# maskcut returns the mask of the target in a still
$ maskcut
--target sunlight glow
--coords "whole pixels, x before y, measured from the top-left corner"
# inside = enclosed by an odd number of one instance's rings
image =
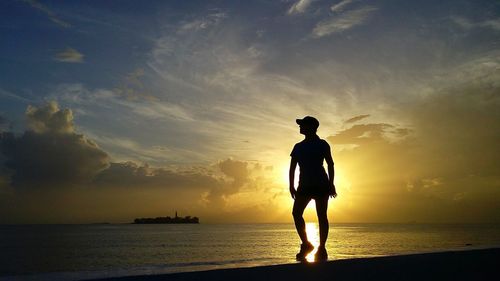
[[[279,171],[280,171],[280,183],[285,184],[288,188],[289,182],[289,163],[285,163],[287,162],[284,163],[279,166],[281,167]],[[299,167],[297,167],[295,171],[295,186],[297,189],[299,174]]]
[[[289,166],[285,164],[282,164],[280,170],[280,177],[281,183],[282,183],[288,186],[288,182]]]
[[[318,224],[316,223],[306,223],[306,231],[308,239],[314,246],[316,250],[318,250],[317,249],[319,245],[319,231]],[[316,251],[314,249],[313,251],[306,256],[307,263],[308,262],[314,262],[314,255]]]
[[[338,192],[338,189],[339,187],[344,190],[350,190],[352,185],[345,173],[341,168],[339,168],[335,167],[335,177],[334,182]]]

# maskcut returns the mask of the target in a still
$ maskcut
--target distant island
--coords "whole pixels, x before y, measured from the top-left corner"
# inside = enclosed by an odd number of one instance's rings
[[[185,216],[187,217],[178,217],[177,212],[176,210],[174,219],[168,216],[166,217],[146,218],[136,218],[133,223],[134,224],[199,224],[199,218],[197,217]]]

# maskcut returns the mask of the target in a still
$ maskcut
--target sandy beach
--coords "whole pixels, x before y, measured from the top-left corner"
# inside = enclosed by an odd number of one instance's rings
[[[500,267],[500,248],[459,251],[454,251],[431,253],[393,256],[332,261],[322,263],[300,264],[288,264],[247,268],[227,269],[171,274],[135,276],[120,277],[94,280],[118,281],[139,280],[149,281],[172,280],[281,280],[295,281],[306,280],[423,280],[491,280],[496,276]]]

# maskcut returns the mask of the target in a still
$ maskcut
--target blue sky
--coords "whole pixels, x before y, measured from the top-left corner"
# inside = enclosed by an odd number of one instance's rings
[[[350,164],[338,164],[347,194],[362,190],[352,163],[359,161],[363,163],[358,169],[368,170],[380,146],[373,146],[381,140],[393,149],[398,145],[414,152],[392,162],[426,159],[419,166],[403,172],[389,192],[413,190],[418,184],[444,186],[440,191],[423,187],[420,191],[433,198],[466,198],[470,191],[465,188],[456,190],[450,178],[458,178],[463,171],[453,166],[435,173],[435,166],[458,153],[463,161],[476,161],[482,157],[463,150],[470,145],[481,151],[498,139],[498,83],[500,64],[500,4],[496,1],[350,1],[291,0],[279,1],[1,1],[0,6],[0,97],[0,128],[20,135],[33,128],[33,120],[27,117],[28,105],[53,114],[59,110],[71,110],[72,133],[82,135],[96,144],[109,158],[108,163],[133,163],[161,169],[206,169],[216,174],[221,172],[219,164],[227,159],[247,164],[239,167],[272,167],[273,173],[254,175],[254,186],[259,177],[280,178],[286,171],[289,152],[293,144],[301,140],[294,122],[295,118],[313,114],[321,121],[319,136],[329,140],[338,159]],[[491,171],[498,168],[499,158],[491,156],[479,173],[472,173],[485,181],[481,199],[498,187],[498,175],[491,177]],[[357,218],[346,215],[345,220],[384,220],[385,214],[374,219],[362,212]],[[238,188],[225,196],[239,196],[253,189],[248,182],[245,188]],[[287,183],[275,180],[275,191],[265,196],[285,196],[278,185]],[[371,173],[373,187],[383,185],[383,179]],[[495,214],[486,211],[476,216],[486,220]],[[353,196],[344,202],[345,210],[357,200]],[[431,149],[444,145],[452,148],[430,153]],[[475,129],[481,124],[492,124],[488,130]],[[364,116],[354,123],[347,122],[351,117]],[[362,156],[356,156],[365,146],[367,150]],[[58,107],[43,107],[54,101]],[[500,204],[496,201],[490,204],[492,209]]]

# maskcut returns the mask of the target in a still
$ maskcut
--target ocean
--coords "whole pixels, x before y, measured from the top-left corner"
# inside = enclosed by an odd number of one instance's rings
[[[299,248],[299,240],[293,224],[208,224],[156,225],[105,224],[101,225],[0,225],[0,280],[69,280],[131,275],[155,274],[289,263],[295,263],[295,255]],[[500,247],[500,225],[496,224],[332,224],[327,247],[330,260],[452,250],[495,247]],[[307,223],[307,231],[314,245],[318,245],[318,228],[316,223]]]

